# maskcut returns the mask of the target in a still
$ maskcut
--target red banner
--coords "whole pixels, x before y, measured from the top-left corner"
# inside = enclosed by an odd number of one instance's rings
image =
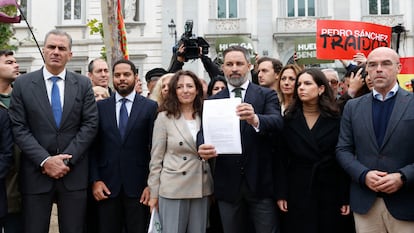
[[[118,26],[119,34],[120,42],[119,40],[121,50],[125,59],[129,59],[129,53],[128,55],[126,32],[123,15],[122,14],[122,7],[120,1],[121,0],[118,0],[117,3],[117,14]]]
[[[401,70],[400,74],[414,74],[414,57],[403,57],[399,59],[402,66],[402,70]]]
[[[409,91],[413,91],[412,83],[411,80],[414,79],[414,57],[403,57],[399,59],[402,66],[402,68],[399,75],[398,76],[399,83],[401,87]]]
[[[352,59],[356,53],[361,52],[367,56],[370,51],[378,47],[390,47],[392,28],[387,26],[363,22],[338,20],[317,20],[317,30],[316,34],[317,56],[318,59]]]

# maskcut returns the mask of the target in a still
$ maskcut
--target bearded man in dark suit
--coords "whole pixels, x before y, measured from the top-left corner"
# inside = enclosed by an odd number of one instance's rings
[[[242,149],[242,154],[222,155],[216,153],[214,145],[203,144],[202,130],[198,136],[199,154],[204,160],[215,158],[214,183],[214,194],[218,202],[224,233],[246,233],[249,229],[245,222],[252,222],[257,233],[271,233],[278,232],[279,227],[276,205],[275,180],[273,175],[276,169],[273,156],[278,156],[272,152],[272,145],[268,143],[270,135],[279,132],[283,126],[283,120],[280,113],[280,108],[276,92],[268,88],[261,87],[249,81],[251,76],[250,69],[249,54],[245,48],[238,46],[232,46],[224,51],[224,61],[222,69],[229,86],[211,98],[217,99],[241,97],[243,102],[235,110],[241,121],[240,125]]]
[[[99,130],[92,151],[90,177],[92,184],[93,195],[97,202],[99,233],[121,233],[124,225],[127,233],[147,233],[149,213],[148,203],[149,199],[149,191],[147,187],[147,181],[149,170],[150,153],[153,127],[157,112],[157,103],[138,94],[135,90],[135,84],[139,79],[136,67],[131,61],[122,59],[113,64],[113,85],[116,91],[111,97],[98,102],[99,122]]]

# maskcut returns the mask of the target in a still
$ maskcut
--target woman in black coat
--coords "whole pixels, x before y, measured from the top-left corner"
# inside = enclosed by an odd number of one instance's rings
[[[285,233],[323,233],[342,232],[346,228],[344,216],[350,213],[348,202],[348,185],[347,176],[335,160],[335,149],[338,138],[340,121],[340,113],[328,81],[322,72],[316,69],[306,69],[299,73],[297,77],[294,94],[294,100],[286,112],[284,129],[281,136],[282,140],[281,153],[284,166],[280,175],[278,199],[277,203],[282,212],[286,213],[283,219],[282,225]]]

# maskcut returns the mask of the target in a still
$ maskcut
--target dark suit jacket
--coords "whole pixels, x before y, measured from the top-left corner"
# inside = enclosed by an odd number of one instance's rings
[[[346,171],[352,178],[350,198],[350,202],[352,210],[357,213],[364,214],[368,212],[372,206],[378,194],[366,187],[364,183],[360,183],[360,178],[364,171],[374,169],[391,173],[400,171],[406,176],[407,181],[403,188],[393,194],[388,195],[383,194],[385,203],[390,213],[397,219],[404,220],[414,221],[414,161],[413,148],[414,136],[413,132],[414,128],[414,100],[412,94],[400,88],[395,96],[396,100],[385,134],[382,146],[377,144],[376,138],[373,126],[372,113],[372,105],[373,97],[371,93],[355,99],[349,100],[345,107],[341,122],[340,134],[336,152],[336,157]]]
[[[152,133],[154,122],[157,112],[157,106],[156,102],[145,98],[137,93],[133,103],[128,121],[125,136],[122,141],[117,124],[116,114],[115,95],[104,100],[98,101],[99,121],[99,129],[98,134],[94,143],[91,162],[90,178],[92,182],[100,180],[104,182],[111,191],[111,197],[116,197],[120,192],[122,187],[124,192],[128,197],[135,198],[139,198],[143,190],[147,185],[147,180],[149,172],[149,167]]]
[[[241,121],[241,131],[242,155],[219,155],[216,159],[215,170],[213,171],[214,179],[214,194],[217,199],[232,202],[239,196],[241,184],[244,177],[253,194],[258,198],[275,198],[274,178],[273,174],[274,170],[274,164],[272,156],[278,156],[272,153],[272,145],[268,144],[271,131],[274,133],[281,130],[283,126],[283,120],[280,114],[280,108],[278,99],[275,91],[250,83],[246,91],[244,102],[249,103],[254,107],[254,111],[258,116],[260,123],[260,132],[256,132],[254,128],[245,121]],[[214,99],[229,98],[229,91],[227,88],[210,98]],[[203,144],[202,130],[198,138],[198,144]]]
[[[0,217],[4,216],[7,212],[7,200],[6,195],[5,178],[8,172],[13,160],[12,152],[13,150],[13,144],[11,128],[9,117],[6,109],[0,107]]]
[[[22,75],[15,81],[9,111],[13,127],[13,133],[17,144],[22,151],[20,175],[22,183],[21,188],[22,193],[31,194],[36,194],[50,191],[55,180],[42,173],[40,165],[43,160],[58,153],[67,153],[73,156],[70,161],[71,171],[61,179],[68,190],[77,190],[86,189],[88,172],[88,149],[96,134],[97,130],[98,114],[90,80],[86,77],[72,72],[67,71],[65,80],[64,101],[61,124],[59,128],[56,126],[47,93],[42,69],[30,73]]]

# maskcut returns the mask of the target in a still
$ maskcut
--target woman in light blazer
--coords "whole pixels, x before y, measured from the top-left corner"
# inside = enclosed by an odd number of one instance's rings
[[[179,71],[170,79],[168,95],[163,105],[163,111],[159,113],[154,125],[149,176],[148,183],[151,192],[150,207],[159,209],[160,219],[163,233],[205,233],[207,224],[208,197],[213,191],[213,186],[210,168],[208,163],[199,157],[196,146],[196,135],[200,128],[203,96],[202,85],[197,76],[190,71]]]

